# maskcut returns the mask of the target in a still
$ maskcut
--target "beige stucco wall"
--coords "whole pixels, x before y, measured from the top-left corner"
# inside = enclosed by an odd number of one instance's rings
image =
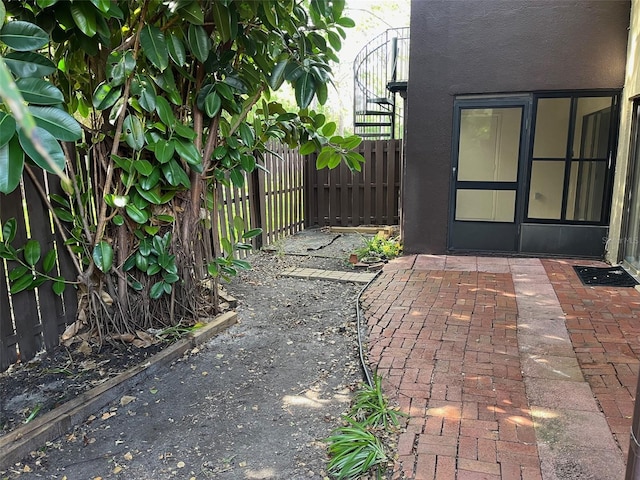
[[[607,261],[615,264],[619,262],[622,254],[621,250],[624,240],[621,235],[623,228],[623,209],[626,189],[625,185],[629,166],[629,158],[631,142],[631,127],[633,98],[640,95],[640,0],[632,0],[631,12],[625,81],[621,102],[621,116],[612,205],[609,235],[605,254]]]

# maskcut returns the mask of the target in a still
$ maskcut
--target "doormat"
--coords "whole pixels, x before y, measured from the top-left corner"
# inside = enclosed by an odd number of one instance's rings
[[[631,287],[638,285],[638,282],[620,266],[610,267],[597,267],[573,266],[574,269],[584,285],[593,286]]]

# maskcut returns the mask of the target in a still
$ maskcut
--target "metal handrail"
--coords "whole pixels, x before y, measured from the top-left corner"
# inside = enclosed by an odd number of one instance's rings
[[[363,47],[354,60],[354,122],[358,115],[390,115],[394,117],[397,112],[395,106],[395,94],[390,91],[388,87],[390,83],[408,80],[409,46],[409,27],[389,29],[376,37]]]

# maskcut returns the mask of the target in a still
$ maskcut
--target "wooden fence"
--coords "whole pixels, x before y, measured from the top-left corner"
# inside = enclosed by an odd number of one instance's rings
[[[309,226],[383,224],[397,224],[401,145],[399,141],[365,141],[359,150],[367,160],[361,173],[352,173],[345,167],[320,171],[315,170],[315,158],[306,158],[282,146],[273,147],[273,153],[266,154],[261,168],[248,175],[243,188],[218,188],[217,193],[219,202],[218,221],[214,222],[218,238],[231,236],[231,224],[235,216],[244,217],[247,229],[262,228],[262,236],[255,240],[255,247],[267,246],[286,236],[294,234]],[[76,291],[69,285],[61,297],[55,294],[48,283],[33,291],[23,291],[14,295],[9,294],[7,274],[16,266],[13,262],[0,262],[0,372],[18,360],[28,361],[43,349],[49,350],[58,345],[60,335],[67,325],[75,321],[77,302]],[[23,245],[29,237],[38,240],[44,252],[54,248],[58,251],[58,262],[53,276],[61,275],[69,280],[75,278],[75,270],[61,239],[54,231],[49,214],[31,180],[25,176],[24,186],[9,195],[0,195],[0,223],[15,217],[18,225],[14,245]],[[57,177],[47,176],[46,180],[50,193],[62,194]]]
[[[50,284],[45,284],[36,290],[20,292],[10,296],[4,262],[0,260],[0,372],[19,359],[28,361],[45,348],[49,350],[59,344],[59,337],[67,323],[72,323],[75,319],[77,303],[76,291],[68,286],[61,297],[52,291]],[[42,200],[30,178],[25,175],[24,188],[15,190],[11,195],[0,195],[0,219],[3,225],[8,218],[16,218],[17,228],[14,245],[23,245],[29,237],[39,241],[44,254],[53,248],[62,253],[58,257],[55,276],[61,275],[67,278],[75,278],[75,270],[59,235],[53,233],[48,211],[44,206]],[[46,180],[50,193],[62,194],[59,181],[56,176],[48,176]],[[17,263],[9,261],[7,265],[9,271],[16,267]],[[45,174],[34,169],[35,175],[42,179]]]
[[[361,172],[351,172],[344,164],[332,170],[316,170],[314,163],[310,163],[307,173],[305,226],[348,226],[371,225],[399,225],[399,209],[402,144],[400,140],[386,140],[384,141],[363,141],[358,150],[366,159]]]

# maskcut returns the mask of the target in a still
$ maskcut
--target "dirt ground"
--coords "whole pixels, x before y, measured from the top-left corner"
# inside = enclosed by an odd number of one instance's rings
[[[364,244],[360,234],[336,234],[316,230],[304,232],[276,245],[273,252],[258,253],[252,257],[253,270],[242,274],[226,288],[238,301],[239,323],[152,377],[141,382],[118,401],[91,416],[83,423],[5,472],[0,472],[0,478],[97,479],[125,478],[130,479],[323,479],[327,477],[324,439],[340,424],[340,415],[347,410],[353,391],[363,379],[356,342],[356,299],[363,285],[281,277],[279,273],[292,265],[345,271],[353,268],[346,262],[350,252]],[[0,377],[2,414],[6,429],[20,422],[34,405],[34,397],[16,407],[15,379],[19,379],[19,371]],[[47,386],[56,382],[69,394],[69,374],[55,379],[39,377],[39,393],[47,398]],[[49,371],[77,366],[67,358],[63,365],[47,365]],[[115,362],[103,364],[102,376],[108,376]],[[100,367],[92,364],[91,371],[100,377]]]

